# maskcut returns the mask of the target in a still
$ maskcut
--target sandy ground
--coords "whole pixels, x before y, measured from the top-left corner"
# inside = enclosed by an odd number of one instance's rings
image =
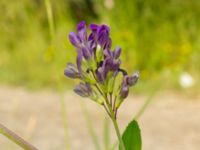
[[[64,139],[64,135],[63,122],[60,109],[60,95],[55,92],[48,90],[37,92],[32,92],[22,88],[0,87],[0,122],[26,139],[41,150],[66,150],[66,145]],[[200,150],[200,95],[196,95],[192,97],[172,92],[163,92],[156,95],[153,102],[149,106],[138,121],[141,127],[143,142],[143,150]],[[84,115],[82,113],[82,107],[81,102],[83,102],[87,108],[96,132],[101,142],[102,142],[102,135],[104,115],[104,109],[87,99],[80,98],[71,92],[65,92],[65,100],[67,112],[67,119],[71,146],[73,150],[95,150],[88,132]],[[132,96],[125,101],[119,111],[118,120],[122,131],[127,124],[142,105],[147,97],[140,95]],[[9,141],[0,134],[0,150],[21,150],[17,146]],[[115,140],[115,134],[112,129],[112,139]]]

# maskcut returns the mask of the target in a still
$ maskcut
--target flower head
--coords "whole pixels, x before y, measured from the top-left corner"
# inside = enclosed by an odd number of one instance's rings
[[[77,52],[76,66],[71,63],[68,63],[67,67],[63,73],[68,77],[73,78],[77,78],[81,80],[81,83],[75,87],[74,92],[83,97],[89,97],[100,104],[107,106],[111,106],[113,110],[117,110],[120,105],[127,96],[129,92],[129,88],[137,83],[140,74],[136,71],[133,75],[129,76],[125,70],[120,67],[121,63],[120,57],[122,49],[118,46],[113,50],[111,49],[112,45],[112,41],[110,37],[110,29],[107,25],[103,25],[91,24],[89,28],[91,30],[90,34],[87,34],[86,22],[82,21],[77,26],[77,32],[71,32],[69,35],[69,39],[72,44],[75,48]],[[108,100],[108,95],[110,95],[110,100]]]

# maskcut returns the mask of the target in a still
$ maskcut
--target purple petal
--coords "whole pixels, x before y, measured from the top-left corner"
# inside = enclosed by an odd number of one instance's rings
[[[108,70],[114,71],[118,70],[121,63],[121,61],[119,60],[115,60],[111,58],[106,58],[108,59],[104,60],[104,65],[106,69],[106,70],[110,71]]]
[[[98,31],[97,31],[99,35],[101,32],[106,32],[104,33],[109,34],[110,28],[109,27],[105,25],[101,25],[100,27],[99,25]]]
[[[109,41],[109,30],[110,30],[108,26],[104,25],[102,25],[98,28],[97,33],[97,38],[98,42],[101,46],[105,46],[106,43],[109,43],[108,39]]]
[[[125,99],[128,95],[129,91],[129,87],[125,85],[123,85],[120,91],[120,95],[119,93],[120,97],[120,99]]]
[[[81,41],[77,35],[73,32],[70,32],[69,36],[68,36],[71,43],[76,47],[80,47]]]
[[[105,81],[105,71],[103,67],[99,67],[96,74],[97,74],[98,81],[102,83],[103,82]]]
[[[74,78],[80,78],[80,74],[79,74],[78,70],[74,64],[70,63],[68,63],[66,69],[65,68],[64,73],[67,77]]]
[[[77,26],[77,34],[80,39],[83,43],[86,43],[87,39],[87,32],[86,25],[85,21],[80,22]]]
[[[77,31],[82,30],[80,29],[85,28],[86,24],[85,21],[83,21],[79,22],[79,24],[77,26]]]
[[[91,88],[89,84],[88,84],[81,83],[75,87],[74,92],[83,97],[87,97],[91,96],[92,93]]]
[[[112,52],[110,49],[105,49],[103,52],[105,57],[108,58],[112,58],[113,53]]]
[[[121,53],[121,48],[117,46],[114,51],[113,54],[115,59],[118,59]]]
[[[99,26],[95,24],[90,24],[90,29],[93,31],[97,31],[97,30]]]
[[[95,42],[93,41],[95,40],[90,40],[92,41],[88,41],[87,45],[88,49],[89,47],[90,53],[93,53],[94,50],[97,46]]]
[[[110,49],[112,45],[112,41],[111,38],[108,38],[106,42],[105,41],[104,49],[107,49],[105,48]]]
[[[108,35],[104,32],[102,32],[98,35],[98,39],[97,39],[99,44],[102,46],[104,46],[106,43],[108,39]]]
[[[94,41],[95,39],[95,33],[92,32],[89,36],[88,39],[90,41]]]
[[[127,78],[127,84],[130,86],[132,86],[136,84],[139,78],[139,72],[135,72],[132,76]]]
[[[86,60],[91,59],[92,56],[89,49],[85,47],[82,48],[82,53],[83,55]]]
[[[119,60],[113,60],[112,67],[112,69],[113,71],[118,70],[121,63],[121,61]]]
[[[77,67],[79,71],[80,74],[82,72],[81,68],[82,56],[82,51],[80,50],[78,50],[77,61],[76,60],[77,64]]]

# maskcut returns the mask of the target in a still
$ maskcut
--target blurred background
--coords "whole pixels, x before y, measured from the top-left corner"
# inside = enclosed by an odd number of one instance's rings
[[[144,150],[165,150],[169,149],[176,150],[200,150],[200,121],[200,101],[200,97],[199,93],[200,83],[200,2],[195,0],[89,0],[0,0],[0,58],[0,121],[26,138],[32,141],[40,149],[65,149],[66,137],[63,127],[63,119],[65,128],[69,128],[69,136],[72,142],[72,149],[94,149],[92,142],[87,131],[87,120],[83,132],[79,126],[85,121],[81,109],[87,107],[88,112],[93,111],[91,122],[97,127],[103,119],[102,110],[94,104],[81,104],[81,99],[71,92],[75,82],[62,75],[67,62],[75,62],[76,52],[68,40],[68,35],[70,31],[74,31],[77,23],[82,20],[86,21],[88,25],[91,23],[103,23],[109,25],[111,29],[111,35],[113,42],[113,47],[119,44],[122,48],[122,66],[128,70],[130,75],[134,70],[139,70],[141,75],[139,83],[132,91],[136,96],[131,96],[122,107],[122,116],[119,115],[119,121],[123,129],[126,124],[146,101],[146,99],[155,99],[153,104],[149,106],[140,121],[144,137]],[[4,138],[0,136],[0,149],[20,149]],[[101,136],[101,126],[95,129],[98,136]],[[81,137],[86,137],[84,142]],[[172,123],[174,127],[169,127]],[[74,98],[78,100],[75,103]],[[97,113],[94,108],[98,109]],[[154,121],[150,120],[155,117]],[[76,129],[72,128],[77,125]],[[95,120],[99,117],[99,121]],[[135,99],[135,102],[130,99]]]

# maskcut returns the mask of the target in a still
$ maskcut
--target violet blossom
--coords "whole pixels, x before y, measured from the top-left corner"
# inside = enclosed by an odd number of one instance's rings
[[[110,28],[106,25],[101,25],[91,24],[89,29],[92,30],[88,36],[87,32],[86,23],[83,21],[77,25],[77,32],[71,32],[69,35],[69,39],[72,44],[76,49],[77,53],[76,66],[69,62],[64,72],[65,75],[73,79],[77,78],[83,81],[75,87],[74,91],[79,95],[83,97],[88,97],[92,99],[98,103],[102,105],[109,105],[114,109],[112,110],[117,110],[123,101],[128,95],[130,87],[135,85],[139,78],[139,73],[135,72],[133,75],[129,76],[125,70],[120,67],[121,63],[120,57],[122,49],[118,46],[113,50],[111,49],[112,45],[112,41],[110,37]],[[110,100],[109,100],[108,96],[110,94]],[[117,82],[121,82],[118,85]]]

